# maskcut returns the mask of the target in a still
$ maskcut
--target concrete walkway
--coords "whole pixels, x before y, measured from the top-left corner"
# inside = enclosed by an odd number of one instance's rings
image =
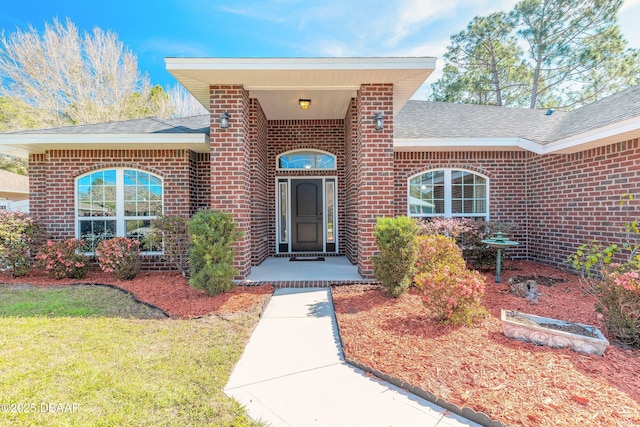
[[[477,425],[465,419],[448,413],[443,409],[427,401],[382,381],[366,376],[362,371],[344,363],[338,339],[337,326],[328,288],[315,289],[277,289],[223,391],[244,405],[252,418],[263,421],[274,427],[297,427],[320,426],[335,427],[348,426],[387,427],[391,426],[452,427]]]
[[[325,261],[305,261],[291,262],[289,257],[269,257],[258,266],[253,266],[250,274],[246,280],[248,282],[292,281],[364,281],[358,272],[357,266],[351,264],[346,257],[325,257]]]

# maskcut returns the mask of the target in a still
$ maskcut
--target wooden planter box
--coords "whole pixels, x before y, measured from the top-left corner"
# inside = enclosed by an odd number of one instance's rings
[[[511,338],[533,343],[537,345],[544,345],[554,348],[563,348],[568,347],[575,351],[599,355],[603,355],[609,343],[600,330],[596,327],[523,313],[511,310],[501,309],[501,319],[505,336]]]

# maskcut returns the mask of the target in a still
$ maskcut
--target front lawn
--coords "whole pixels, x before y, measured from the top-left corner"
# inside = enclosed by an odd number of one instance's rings
[[[25,313],[33,308],[17,302],[21,297],[4,298],[13,291],[4,288],[0,303],[0,311],[6,313],[12,305],[11,317],[0,317],[0,405],[0,425],[152,425],[163,426],[214,425],[234,426],[255,425],[236,402],[226,397],[222,391],[251,331],[258,319],[258,307],[251,311],[223,318],[212,316],[196,319],[136,319],[125,313],[122,317],[54,317],[51,311],[34,317],[17,317],[21,310]],[[88,314],[86,309],[109,305],[104,298],[93,295],[86,304],[77,304],[73,311],[83,316]],[[49,301],[40,307],[55,307],[62,294],[49,294],[44,298]],[[57,292],[63,289],[16,290],[20,292]],[[117,290],[104,288],[108,291],[128,297]]]
[[[30,285],[0,285],[0,317],[15,316],[23,317],[27,316],[82,317],[102,317],[166,318],[166,315],[159,310],[135,301],[131,295],[109,287],[88,285],[76,286],[64,286],[44,288],[36,288]]]

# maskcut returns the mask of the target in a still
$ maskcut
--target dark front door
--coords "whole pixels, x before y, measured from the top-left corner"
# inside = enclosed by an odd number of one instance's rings
[[[308,251],[323,252],[323,217],[322,194],[322,180],[318,179],[295,179],[291,181],[292,183],[291,194],[292,220],[292,251]]]

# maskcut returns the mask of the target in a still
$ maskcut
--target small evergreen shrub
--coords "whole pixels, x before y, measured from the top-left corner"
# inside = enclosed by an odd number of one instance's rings
[[[52,276],[56,279],[69,278],[79,279],[84,277],[88,271],[88,257],[82,252],[84,245],[84,241],[73,238],[61,241],[54,241],[48,240],[46,244],[42,246],[36,257],[39,267],[43,268],[46,273]]]
[[[384,288],[388,296],[396,298],[407,290],[411,283],[415,266],[417,245],[416,238],[418,226],[414,219],[404,216],[392,218],[378,218],[375,229],[375,240],[380,252],[372,257],[374,269],[374,275]]]
[[[115,238],[101,241],[96,248],[95,253],[100,268],[106,272],[113,272],[119,280],[131,280],[135,278],[139,272],[141,263],[140,256],[140,241],[124,237],[117,237]]]
[[[423,303],[434,315],[440,321],[456,325],[471,325],[486,316],[486,310],[481,306],[480,302],[485,290],[485,278],[476,271],[467,270],[461,250],[452,238],[441,235],[428,235],[419,237],[415,284],[423,293]]]
[[[6,269],[15,277],[23,276],[28,273],[31,268],[31,251],[40,241],[43,236],[43,232],[42,228],[36,220],[28,214],[22,212],[8,211],[0,211],[0,269]]]
[[[161,241],[164,254],[164,258],[186,277],[189,272],[189,251],[190,241],[188,228],[189,226],[189,218],[176,215],[165,215],[151,220],[151,232],[148,237],[150,246],[157,246]]]
[[[236,225],[230,214],[217,211],[207,210],[196,213],[191,219],[188,227],[191,244],[189,255],[191,277],[188,283],[194,288],[206,290],[211,296],[234,288],[233,277],[237,274],[237,270],[233,267],[234,252],[233,243],[241,237],[242,233],[236,229]]]

